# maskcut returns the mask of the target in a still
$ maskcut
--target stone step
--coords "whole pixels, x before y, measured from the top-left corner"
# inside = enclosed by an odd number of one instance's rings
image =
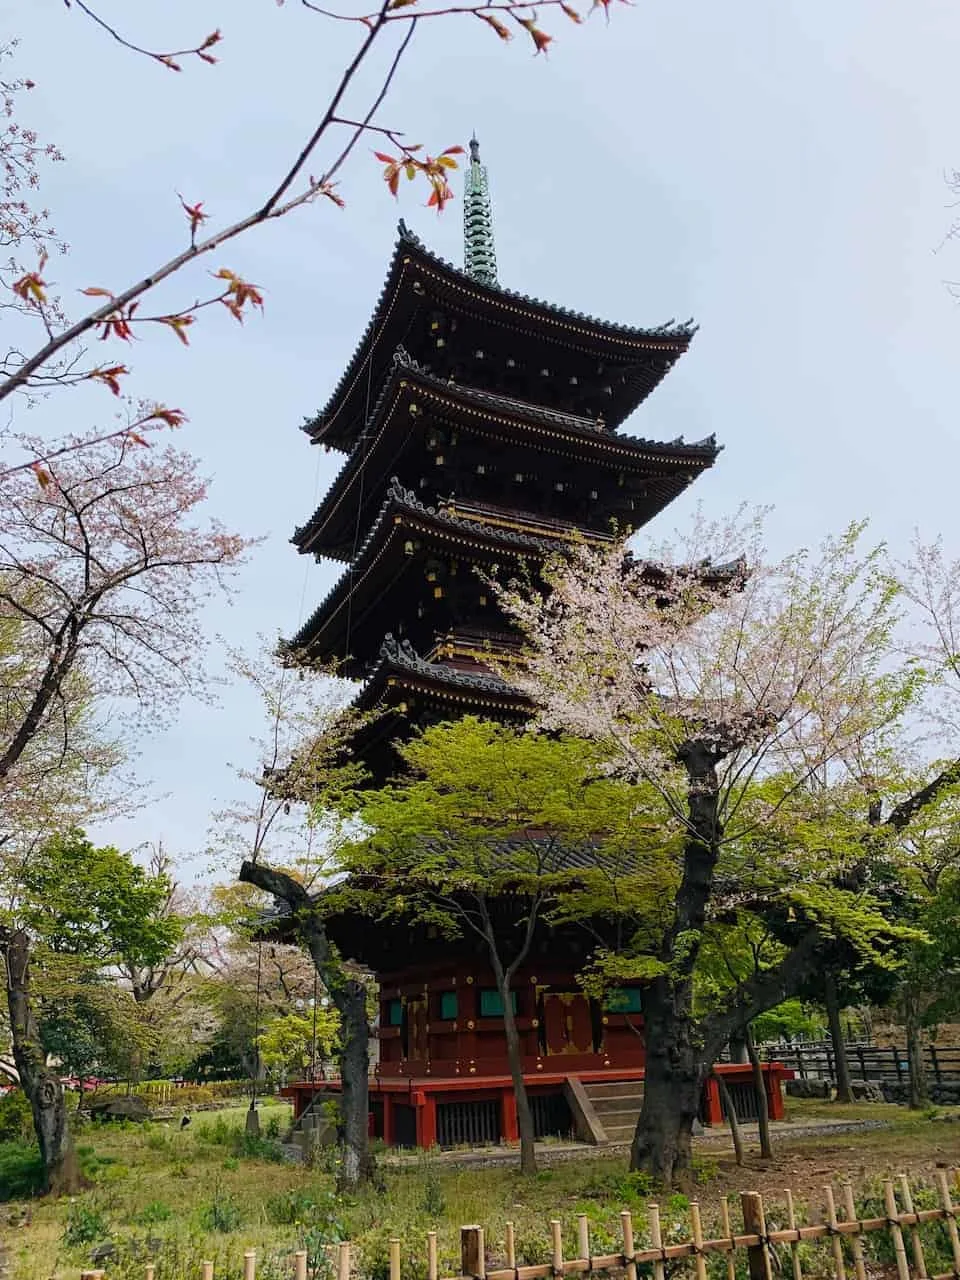
[[[638,1103],[632,1106],[620,1106],[603,1109],[595,1108],[596,1113],[605,1129],[608,1129],[611,1125],[615,1126],[635,1121],[640,1112],[642,1106]]]
[[[594,1105],[619,1104],[631,1104],[635,1102],[642,1102],[645,1092],[641,1089],[612,1091],[599,1095],[587,1093]]]
[[[597,1114],[601,1116],[614,1112],[625,1110],[632,1110],[638,1113],[641,1108],[643,1100],[642,1095],[636,1096],[623,1096],[605,1099],[590,1099]]]
[[[631,1143],[636,1127],[635,1122],[628,1125],[613,1127],[605,1126],[605,1130],[608,1143],[619,1145]]]
[[[642,1100],[644,1087],[642,1081],[615,1081],[584,1084],[585,1091],[596,1106],[598,1100],[623,1097],[638,1097]]]

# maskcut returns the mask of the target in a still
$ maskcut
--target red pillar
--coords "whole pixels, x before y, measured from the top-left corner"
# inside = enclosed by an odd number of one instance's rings
[[[421,1148],[429,1148],[435,1146],[437,1141],[436,1126],[436,1101],[433,1095],[419,1091],[413,1094],[413,1101],[416,1108],[416,1126],[417,1146]]]
[[[501,1094],[501,1126],[502,1140],[506,1142],[514,1142],[519,1141],[519,1132],[517,1116],[516,1098],[512,1088],[507,1086]]]
[[[718,1085],[716,1079],[712,1076],[706,1080],[704,1087],[704,1124],[708,1126],[719,1125],[723,1123],[723,1116]]]
[[[764,1081],[767,1095],[769,1116],[771,1120],[784,1120],[785,1110],[781,1082],[782,1072],[778,1064],[769,1064],[764,1071]]]
[[[383,1098],[383,1138],[384,1144],[388,1147],[394,1146],[394,1131],[393,1098],[390,1093],[384,1091]]]

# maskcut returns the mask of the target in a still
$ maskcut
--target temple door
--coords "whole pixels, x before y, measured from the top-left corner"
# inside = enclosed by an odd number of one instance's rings
[[[581,992],[546,992],[543,997],[546,1049],[548,1055],[586,1053],[592,1052],[592,1029],[588,999]]]
[[[408,1059],[413,1061],[424,1060],[429,1057],[427,1030],[427,1018],[428,1008],[426,999],[409,997],[407,1001],[406,1008],[408,1023]]]

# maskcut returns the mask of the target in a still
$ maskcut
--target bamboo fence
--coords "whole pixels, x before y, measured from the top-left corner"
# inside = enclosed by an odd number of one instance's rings
[[[501,1254],[507,1265],[488,1269],[484,1227],[470,1224],[460,1228],[461,1261],[457,1276],[441,1277],[436,1230],[426,1234],[426,1280],[559,1280],[563,1277],[622,1273],[629,1280],[636,1280],[639,1266],[655,1280],[666,1280],[680,1268],[697,1280],[708,1280],[708,1259],[723,1258],[726,1280],[736,1280],[738,1260],[745,1260],[747,1280],[805,1279],[800,1245],[816,1240],[829,1244],[830,1257],[825,1271],[837,1280],[866,1280],[895,1270],[897,1280],[960,1280],[960,1238],[950,1184],[959,1185],[956,1172],[936,1171],[939,1206],[917,1210],[906,1174],[883,1181],[884,1216],[859,1219],[850,1182],[841,1184],[839,1206],[834,1186],[824,1187],[825,1220],[801,1224],[792,1192],[785,1191],[786,1227],[768,1231],[763,1197],[754,1191],[740,1194],[743,1231],[733,1229],[728,1196],[720,1202],[721,1237],[705,1239],[699,1202],[689,1203],[689,1239],[665,1244],[660,1208],[655,1202],[646,1207],[646,1230],[651,1247],[636,1247],[632,1212],[620,1211],[621,1251],[597,1256],[591,1253],[588,1215],[577,1214],[577,1257],[564,1257],[562,1223],[558,1218],[549,1221],[550,1262],[518,1266],[514,1223],[507,1222]],[[930,1274],[920,1228],[929,1223],[944,1223],[952,1262],[951,1270]],[[330,1266],[322,1272],[339,1280],[364,1280],[354,1264],[351,1242],[335,1244]],[[892,1266],[866,1268],[864,1238],[887,1234],[893,1257]],[[402,1280],[402,1240],[393,1237],[389,1243],[389,1279]],[[291,1255],[290,1280],[308,1280],[308,1254],[304,1250]],[[258,1280],[256,1251],[246,1250],[243,1260],[243,1280]],[[197,1280],[215,1280],[213,1263],[201,1262]],[[79,1280],[109,1280],[105,1270],[84,1270]],[[145,1265],[144,1280],[155,1280],[155,1264]],[[822,1265],[815,1275],[825,1275]]]

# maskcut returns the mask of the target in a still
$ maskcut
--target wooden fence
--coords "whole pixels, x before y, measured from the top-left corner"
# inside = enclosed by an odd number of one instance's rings
[[[898,1280],[960,1280],[960,1238],[950,1184],[958,1176],[937,1170],[938,1206],[924,1209],[916,1208],[907,1175],[883,1181],[883,1216],[858,1218],[852,1186],[844,1182],[837,1193],[832,1185],[824,1188],[826,1219],[802,1224],[791,1190],[784,1192],[786,1227],[769,1229],[762,1195],[754,1192],[740,1194],[742,1231],[734,1230],[727,1196],[720,1201],[721,1237],[705,1238],[699,1203],[689,1202],[689,1239],[667,1243],[659,1205],[648,1204],[645,1223],[650,1246],[637,1248],[631,1211],[620,1212],[621,1251],[600,1255],[592,1255],[588,1215],[577,1214],[577,1257],[564,1257],[562,1222],[556,1218],[549,1223],[550,1262],[533,1265],[518,1265],[514,1225],[508,1221],[501,1253],[506,1265],[489,1268],[484,1228],[476,1224],[460,1228],[460,1272],[445,1280],[558,1280],[566,1276],[591,1276],[614,1272],[636,1280],[640,1266],[656,1280],[669,1280],[680,1267],[697,1280],[708,1280],[708,1259],[717,1258],[727,1280],[737,1280],[737,1261],[744,1261],[747,1280],[773,1280],[774,1275],[804,1280],[801,1244],[813,1241],[829,1242],[830,1256],[827,1266],[814,1272],[843,1280],[865,1280],[879,1272],[875,1262],[868,1273],[863,1241],[883,1235],[887,1240]],[[933,1222],[945,1225],[951,1269],[930,1274],[920,1228]],[[332,1245],[333,1255],[322,1272],[339,1280],[358,1280],[350,1242]],[[425,1253],[427,1280],[441,1280],[437,1231],[427,1233]],[[395,1238],[389,1241],[389,1280],[402,1280],[402,1240]],[[290,1280],[308,1280],[309,1254],[303,1250],[291,1256]],[[243,1257],[243,1280],[257,1280],[257,1255],[250,1249]],[[215,1280],[213,1262],[200,1262],[198,1280]],[[79,1280],[108,1280],[104,1270],[85,1270]],[[145,1265],[144,1280],[155,1280],[155,1265]],[[675,1222],[668,1235],[676,1235]]]
[[[864,1080],[905,1084],[909,1077],[906,1047],[846,1044],[847,1059],[852,1078]],[[835,1053],[829,1042],[805,1044],[799,1042],[791,1046],[764,1046],[764,1056],[772,1061],[778,1061],[793,1069],[800,1079],[817,1078],[836,1079]],[[931,1046],[924,1046],[923,1056],[929,1082],[938,1084],[960,1082],[960,1046]]]

